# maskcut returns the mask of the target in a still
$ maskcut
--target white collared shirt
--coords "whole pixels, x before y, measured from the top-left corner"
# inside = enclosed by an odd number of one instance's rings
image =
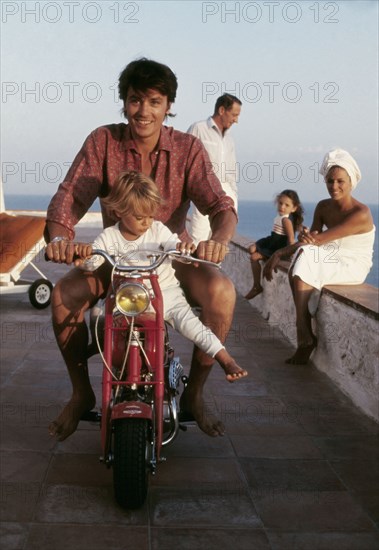
[[[231,196],[237,205],[237,168],[234,142],[228,130],[222,133],[211,116],[206,120],[198,122],[191,125],[187,132],[199,138],[207,151],[215,173],[227,195]]]

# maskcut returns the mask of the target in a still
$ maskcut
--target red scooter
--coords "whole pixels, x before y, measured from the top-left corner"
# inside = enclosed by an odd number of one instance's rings
[[[94,324],[94,334],[103,362],[102,391],[102,414],[92,411],[83,416],[82,420],[99,421],[101,426],[102,461],[109,467],[113,467],[113,479],[116,502],[124,508],[134,509],[143,505],[147,495],[150,474],[154,474],[160,461],[164,460],[161,454],[162,447],[172,442],[177,435],[180,427],[178,406],[176,401],[180,382],[186,383],[183,368],[170,345],[163,315],[163,300],[156,270],[168,258],[187,263],[205,263],[219,268],[217,264],[185,255],[175,250],[148,255],[150,264],[142,266],[123,265],[122,258],[116,262],[104,251],[94,249],[92,255],[102,255],[113,267],[110,287],[105,302],[105,312],[104,317],[99,313]]]

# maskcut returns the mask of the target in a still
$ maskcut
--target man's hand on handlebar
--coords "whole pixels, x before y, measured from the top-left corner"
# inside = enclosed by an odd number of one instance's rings
[[[207,241],[201,241],[198,245],[196,252],[196,256],[200,259],[203,259],[215,263],[219,263],[223,261],[228,251],[228,246],[225,244],[211,239]]]
[[[92,245],[87,243],[74,242],[69,240],[62,239],[57,241],[48,243],[46,247],[46,255],[48,259],[56,263],[64,263],[68,265],[74,263],[75,267],[79,265],[87,258],[91,256],[92,252]]]

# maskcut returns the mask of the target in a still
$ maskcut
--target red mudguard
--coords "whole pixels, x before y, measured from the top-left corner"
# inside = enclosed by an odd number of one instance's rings
[[[117,404],[112,408],[111,419],[114,420],[126,418],[142,418],[152,420],[152,407],[149,405],[142,402],[134,401],[129,402],[124,402]]]

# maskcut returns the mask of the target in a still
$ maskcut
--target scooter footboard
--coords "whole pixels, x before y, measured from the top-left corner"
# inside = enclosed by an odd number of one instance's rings
[[[132,401],[128,402],[124,402],[116,404],[112,409],[111,420],[114,420],[126,418],[143,418],[152,421],[153,414],[152,413],[152,407],[145,403],[137,401]]]

